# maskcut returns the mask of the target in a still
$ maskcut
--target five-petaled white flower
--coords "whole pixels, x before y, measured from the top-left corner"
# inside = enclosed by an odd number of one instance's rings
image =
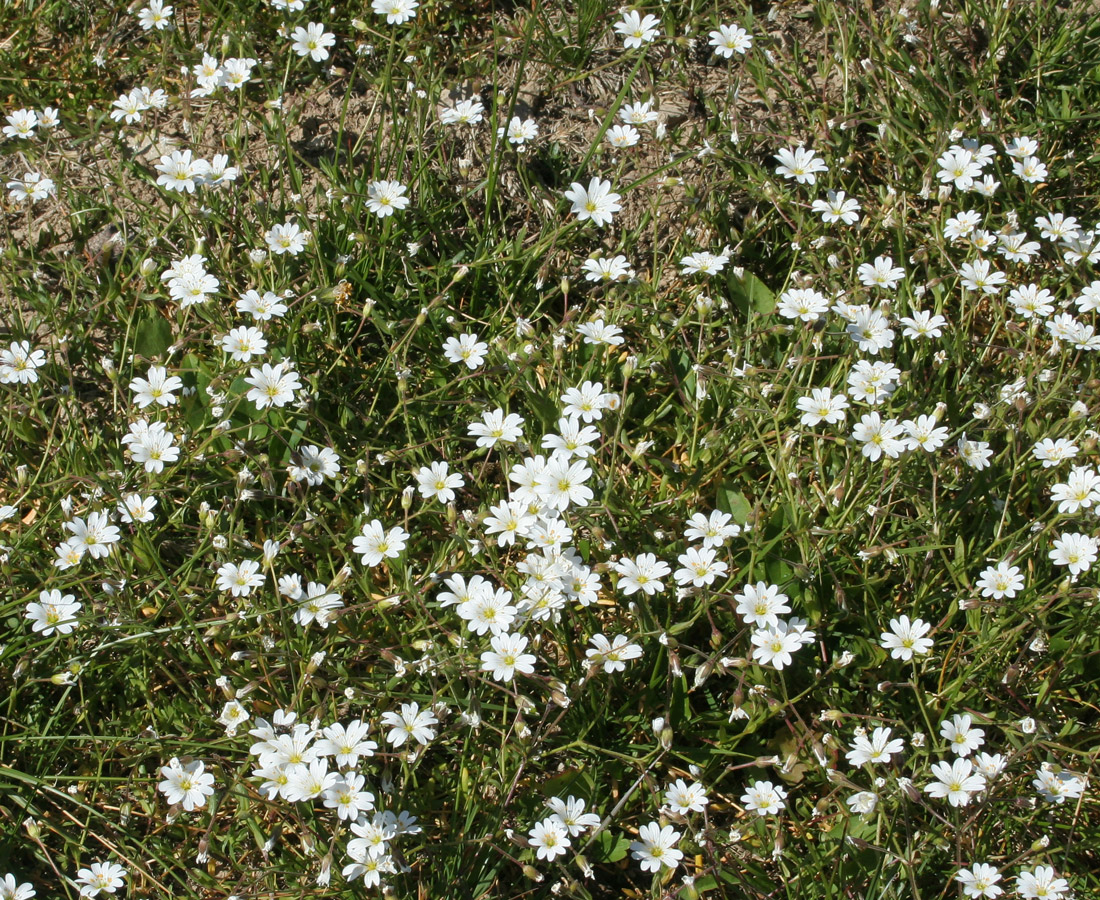
[[[368,187],[367,209],[380,218],[384,218],[392,215],[395,211],[407,208],[409,204],[409,198],[405,196],[406,186],[397,181],[380,180],[371,182]]]
[[[611,222],[615,213],[621,210],[620,194],[612,192],[612,183],[593,176],[590,180],[587,190],[582,184],[576,182],[572,183],[570,189],[564,192],[564,197],[572,203],[571,212],[577,215],[578,220],[582,222],[591,219],[597,227],[603,227]]]
[[[828,165],[811,150],[801,146],[794,148],[783,148],[774,157],[779,163],[775,172],[789,179],[794,179],[800,184],[816,184],[816,173],[828,171]]]
[[[890,651],[892,658],[908,661],[915,655],[925,655],[932,649],[933,641],[925,636],[931,629],[931,625],[918,618],[911,621],[906,614],[890,620],[890,631],[881,633],[880,646]]]
[[[181,804],[183,809],[189,812],[205,806],[206,798],[214,793],[214,775],[204,771],[204,763],[198,759],[184,764],[174,756],[168,764],[159,770],[163,780],[159,782],[158,789],[164,793],[169,804]]]
[[[328,48],[334,45],[336,39],[334,33],[326,32],[324,24],[311,22],[304,28],[299,26],[294,31],[291,37],[294,42],[291,47],[297,55],[301,57],[309,56],[315,62],[323,61],[329,57]]]
[[[724,58],[729,59],[736,53],[744,55],[752,46],[753,37],[744,29],[739,26],[720,24],[717,30],[709,32],[710,44],[715,49],[715,53]]]
[[[635,10],[629,10],[623,14],[622,20],[616,23],[615,28],[616,32],[623,37],[624,49],[630,49],[640,47],[645,43],[651,42],[656,38],[660,21],[655,16],[648,14],[643,17]]]
[[[295,392],[303,386],[298,380],[298,373],[286,363],[280,363],[274,366],[264,363],[261,368],[250,368],[250,375],[243,380],[251,386],[245,397],[254,402],[259,410],[269,406],[282,407],[294,400]]]

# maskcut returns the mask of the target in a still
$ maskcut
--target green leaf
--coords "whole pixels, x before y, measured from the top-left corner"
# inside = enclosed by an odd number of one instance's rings
[[[775,308],[775,295],[767,285],[752,273],[745,270],[740,278],[730,269],[727,279],[732,300],[739,309],[747,315],[751,311],[764,315],[772,313]]]
[[[717,492],[716,502],[718,509],[731,515],[738,524],[745,524],[748,520],[752,511],[751,505],[743,493],[735,488],[732,482],[723,482]]]
[[[631,842],[627,836],[606,831],[600,832],[595,843],[594,859],[604,862],[616,862],[624,858],[629,850]]]
[[[173,331],[171,323],[157,312],[151,311],[143,316],[136,329],[135,348],[138,354],[147,358],[155,358],[164,355],[173,342]]]

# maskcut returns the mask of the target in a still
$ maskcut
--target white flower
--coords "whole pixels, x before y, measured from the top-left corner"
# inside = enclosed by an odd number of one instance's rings
[[[142,419],[130,424],[130,433],[122,437],[122,444],[129,447],[131,458],[134,463],[142,464],[146,472],[159,473],[163,472],[165,464],[177,461],[179,457],[179,448],[174,445],[174,435],[160,422],[149,423]]]
[[[361,815],[374,809],[375,796],[371,792],[364,790],[365,778],[361,775],[351,772],[346,772],[329,786],[322,795],[324,806],[330,809],[336,809],[338,818],[343,821],[356,822],[360,819]]]
[[[777,301],[776,312],[785,318],[796,319],[806,322],[814,322],[818,320],[828,311],[829,301],[821,292],[807,288],[792,288],[782,293]]]
[[[870,791],[861,791],[845,799],[846,803],[852,812],[861,815],[867,815],[873,812],[877,805],[878,801],[878,795]]]
[[[931,768],[936,781],[929,783],[923,790],[931,796],[937,798],[946,798],[951,806],[958,807],[968,805],[972,794],[985,790],[986,780],[982,774],[974,772],[974,767],[970,761],[962,758],[958,758],[951,762],[945,761],[933,764]]]
[[[1052,488],[1052,501],[1057,503],[1058,513],[1075,514],[1084,509],[1089,509],[1096,505],[1100,505],[1100,475],[1090,467],[1082,466],[1073,466],[1065,482],[1055,484]]]
[[[94,559],[106,558],[109,554],[111,545],[118,542],[120,538],[118,527],[111,524],[108,513],[104,511],[94,511],[89,514],[87,518],[75,517],[70,521],[64,523],[63,527],[72,534],[70,541],[80,548]]]
[[[358,764],[360,757],[372,757],[378,746],[376,742],[367,738],[370,732],[370,724],[358,719],[351,722],[346,726],[340,723],[336,723],[323,729],[324,738],[316,742],[315,747],[318,754],[335,758],[336,765],[341,768],[353,768]]]
[[[328,761],[322,758],[313,760],[307,764],[300,764],[289,767],[287,774],[287,782],[282,792],[283,798],[290,802],[310,801],[320,797],[339,780],[339,774],[328,770]]]
[[[801,648],[804,644],[813,640],[814,634],[799,627],[800,620],[795,619],[788,622],[779,619],[775,625],[766,625],[754,630],[750,639],[753,646],[752,658],[762,665],[771,665],[780,671],[794,661],[792,654]]]
[[[965,432],[960,436],[957,445],[959,456],[967,465],[979,471],[989,467],[992,451],[988,442],[974,441],[967,440]]]
[[[901,317],[899,320],[905,327],[902,333],[904,337],[913,339],[926,338],[937,338],[942,336],[942,328],[947,325],[947,319],[940,315],[935,315],[927,311],[914,310],[910,317]]]
[[[631,643],[625,635],[616,635],[612,642],[602,634],[595,634],[590,640],[592,647],[586,650],[586,658],[591,665],[598,666],[602,665],[604,672],[610,674],[617,671],[625,671],[625,662],[642,656],[642,649],[638,645]]]
[[[339,457],[333,449],[328,447],[322,448],[312,445],[300,446],[296,452],[297,460],[288,465],[288,473],[291,479],[296,482],[305,482],[313,487],[322,484],[325,478],[334,478],[340,471]]]
[[[623,594],[628,596],[639,591],[651,596],[664,588],[664,583],[660,580],[671,572],[670,566],[651,553],[643,553],[634,558],[622,558],[611,565],[619,575],[618,585]]]
[[[435,738],[436,734],[432,726],[438,724],[438,720],[431,710],[420,710],[419,705],[415,703],[402,703],[400,713],[389,711],[382,714],[381,724],[391,726],[387,739],[394,747],[399,747],[411,738],[423,746]]]
[[[93,898],[102,892],[113,894],[120,888],[124,886],[127,870],[119,864],[108,862],[97,862],[92,864],[87,868],[81,868],[78,872],[76,882],[80,885],[79,892],[81,896]]]
[[[386,17],[387,24],[403,24],[415,17],[415,11],[419,5],[418,0],[373,0],[372,9],[377,15]]]
[[[13,180],[7,183],[10,198],[17,203],[28,201],[33,204],[57,193],[53,180],[37,172],[26,172],[21,180]]]
[[[8,872],[0,883],[0,900],[29,900],[36,895],[36,890],[30,882],[18,883],[14,875]]]
[[[1010,565],[1007,561],[1001,561],[994,567],[988,567],[982,571],[976,585],[981,591],[982,596],[999,600],[1007,598],[1012,600],[1024,585],[1024,579],[1018,567]]]
[[[938,177],[941,182],[945,184],[953,182],[956,188],[960,190],[969,190],[973,184],[974,179],[981,176],[981,166],[975,161],[973,152],[960,147],[953,147],[936,160],[939,166]]]
[[[271,252],[276,255],[289,254],[294,257],[303,250],[310,237],[310,232],[302,230],[297,223],[288,221],[272,227],[265,235],[265,240]]]
[[[1038,183],[1047,179],[1048,173],[1046,165],[1036,157],[1028,156],[1022,159],[1014,160],[1012,164],[1013,172],[1027,183]]]
[[[228,591],[235,597],[247,597],[254,588],[262,586],[265,580],[265,576],[260,570],[260,563],[254,560],[245,560],[240,563],[225,563],[217,569],[217,586],[219,590]]]
[[[281,318],[288,311],[288,307],[284,304],[278,295],[270,291],[265,292],[262,296],[255,290],[247,290],[234,305],[239,312],[251,315],[255,320],[268,321],[274,317]]]
[[[742,531],[742,527],[732,522],[732,516],[718,510],[712,510],[707,516],[702,513],[694,513],[686,524],[685,537],[688,541],[702,541],[704,547],[722,547],[729,538],[739,535]]]
[[[961,869],[954,878],[962,885],[965,896],[973,898],[997,898],[1004,890],[995,883],[1002,877],[998,869],[989,864],[979,863],[974,865],[971,869]]]
[[[682,274],[695,274],[714,275],[720,273],[728,262],[730,257],[729,247],[725,247],[722,252],[715,254],[705,251],[700,251],[683,257],[680,261]]]
[[[325,26],[320,23],[309,22],[306,28],[297,27],[291,36],[293,41],[292,48],[297,55],[301,57],[309,56],[315,62],[323,61],[329,57],[328,48],[335,44],[335,35],[325,31]]]
[[[56,632],[63,635],[70,633],[79,625],[75,617],[82,605],[70,594],[62,595],[58,589],[40,591],[38,602],[27,604],[25,616],[32,624],[32,631],[47,637]]]
[[[833,395],[829,388],[813,388],[809,397],[801,397],[797,400],[796,407],[802,414],[800,421],[803,425],[812,427],[824,421],[828,424],[837,424],[845,418],[845,411],[849,406],[847,398],[843,393]]]
[[[1056,773],[1045,764],[1040,769],[1032,784],[1044,800],[1061,805],[1067,799],[1077,799],[1081,797],[1086,787],[1086,781],[1083,777],[1064,771]]]
[[[231,92],[241,89],[250,79],[252,69],[258,64],[258,60],[251,58],[231,58],[226,60],[222,67],[221,74],[221,84]],[[216,156],[203,183],[216,184],[223,180],[235,180],[238,170],[225,168],[228,161],[228,155],[221,154]]]
[[[853,742],[852,749],[846,754],[846,758],[852,766],[862,766],[869,763],[889,763],[891,756],[902,753],[904,748],[904,742],[900,739],[891,739],[892,730],[887,727],[876,727],[870,738],[862,734],[856,736]]]
[[[585,381],[580,388],[568,388],[561,398],[563,413],[567,416],[580,418],[586,423],[601,419],[603,414],[603,410],[608,408],[614,395],[603,393],[603,386],[601,382]]]
[[[153,510],[157,504],[157,498],[150,496],[145,498],[136,493],[128,493],[122,497],[122,501],[116,505],[122,522],[127,523],[146,523],[154,520]]]
[[[634,269],[623,255],[609,257],[605,256],[600,259],[588,259],[583,262],[585,282],[619,282],[625,279],[634,277]]]
[[[463,476],[459,473],[450,473],[447,461],[435,461],[428,467],[421,467],[415,474],[419,492],[427,500],[436,499],[443,503],[448,503],[455,499],[455,488],[464,486],[465,482]]]
[[[117,122],[123,120],[128,124],[141,121],[143,111],[149,108],[145,94],[139,87],[127,93],[121,94],[113,103],[113,108],[110,114],[111,119]]]
[[[921,415],[915,420],[906,420],[901,424],[907,434],[906,441],[908,449],[914,450],[921,449],[929,453],[934,452],[942,447],[948,436],[948,429],[944,427],[937,427],[936,417],[929,415]]]
[[[227,737],[235,735],[239,727],[249,720],[250,715],[244,706],[237,699],[226,701],[219,717],[215,720],[225,728]]]
[[[671,786],[666,789],[664,796],[664,805],[676,814],[685,815],[690,811],[702,812],[709,802],[707,795],[703,786],[697,782],[693,782],[689,785],[682,779],[677,779]]]
[[[638,861],[644,872],[657,872],[663,868],[674,869],[683,858],[683,853],[674,847],[681,839],[681,833],[674,830],[671,825],[662,826],[657,822],[652,822],[639,828],[639,840],[631,843],[630,848],[632,857]]]
[[[34,383],[38,381],[37,369],[43,365],[46,359],[44,351],[37,349],[32,351],[30,343],[25,341],[11,342],[7,348],[0,348],[0,383],[19,383],[23,384]]]
[[[759,581],[755,585],[747,584],[743,587],[741,593],[736,594],[733,599],[737,604],[735,611],[747,625],[778,627],[779,615],[791,612],[791,608],[787,605],[788,597],[779,590],[778,586]]]
[[[446,125],[465,124],[472,125],[482,122],[484,107],[480,100],[476,98],[460,100],[452,107],[447,107],[441,111],[439,117],[442,124]]]
[[[967,757],[984,743],[984,730],[972,726],[972,718],[967,714],[955,714],[950,721],[941,722],[940,734],[948,743],[952,751],[959,757]]]
[[[800,184],[816,184],[816,173],[828,171],[828,166],[824,161],[816,156],[814,151],[799,146],[795,148],[783,148],[774,157],[779,163],[775,173],[789,179],[794,179]]]
[[[161,767],[160,772],[163,779],[158,785],[158,789],[165,794],[167,801],[172,805],[181,804],[184,810],[189,812],[204,806],[207,798],[213,794],[214,775],[204,772],[204,764],[199,759],[184,765],[178,758],[173,757],[167,766]]]
[[[615,24],[615,31],[624,38],[624,49],[640,48],[643,43],[650,43],[656,38],[660,22],[655,16],[647,14],[643,17],[635,10],[629,10],[623,14],[623,19]]]
[[[872,412],[861,417],[860,421],[853,427],[852,438],[861,443],[861,453],[872,461],[877,461],[883,454],[889,458],[897,458],[907,445],[900,437],[904,429],[895,419],[882,420],[878,412]]]
[[[866,306],[851,308],[852,316],[846,327],[847,333],[862,351],[875,355],[883,350],[892,347],[894,332],[889,326],[889,319],[884,313]]]
[[[494,680],[503,682],[513,680],[517,671],[523,674],[533,674],[536,660],[535,655],[523,653],[528,643],[527,638],[519,634],[494,634],[490,641],[492,650],[481,653],[481,670],[491,673]]]
[[[585,343],[595,345],[604,344],[608,346],[618,346],[625,342],[619,325],[606,324],[602,318],[597,318],[591,321],[577,326],[577,332],[583,336]]]
[[[513,443],[522,438],[523,418],[517,414],[506,414],[502,408],[497,409],[483,413],[481,420],[469,423],[467,430],[469,435],[477,438],[476,443],[478,447],[487,448],[493,448],[499,443]]]
[[[353,540],[353,552],[361,555],[363,565],[374,568],[387,558],[396,558],[403,551],[410,536],[401,526],[394,526],[387,531],[379,520],[375,519],[362,527],[361,534]]]
[[[315,621],[323,628],[327,628],[334,615],[336,610],[342,607],[343,603],[340,594],[330,593],[325,585],[310,581],[304,595],[299,597],[292,619],[299,626],[306,627]]]
[[[674,577],[678,584],[685,585],[690,584],[695,587],[709,586],[719,577],[725,577],[728,572],[728,565],[723,561],[716,559],[716,552],[713,548],[705,547],[700,548],[690,547],[682,554],[678,556],[678,561],[682,567],[674,573]]]
[[[1022,898],[1041,898],[1041,900],[1060,900],[1070,892],[1070,884],[1066,879],[1055,877],[1054,869],[1049,866],[1038,866],[1032,871],[1023,871],[1016,879],[1016,890]]]
[[[569,836],[569,829],[561,819],[555,815],[547,818],[536,824],[528,833],[528,841],[530,846],[536,849],[536,858],[552,861],[559,855],[564,855],[571,843]]]
[[[154,403],[164,408],[178,401],[173,392],[183,388],[183,380],[176,376],[168,376],[166,368],[159,366],[151,366],[147,373],[147,378],[134,378],[129,385],[129,389],[135,393],[134,401],[140,408],[144,408]]]
[[[498,129],[498,136],[502,137],[506,135],[509,142],[515,145],[522,146],[536,138],[539,132],[539,126],[533,119],[529,118],[521,120],[518,116],[513,116],[507,127]]]
[[[747,31],[739,26],[720,24],[717,30],[709,32],[710,45],[715,48],[715,53],[727,59],[732,58],[735,52],[744,55],[752,45],[753,38]]]
[[[932,639],[925,637],[931,629],[931,625],[918,618],[911,622],[906,614],[890,620],[890,632],[881,633],[880,645],[889,651],[892,658],[908,662],[915,655],[926,655],[934,645]]]
[[[1052,468],[1060,462],[1073,459],[1077,456],[1077,444],[1065,438],[1059,438],[1055,441],[1051,438],[1046,438],[1036,443],[1032,450],[1032,456],[1043,464],[1044,469]]]
[[[251,386],[246,395],[246,399],[253,401],[259,410],[270,406],[280,408],[294,400],[295,392],[303,386],[298,380],[298,373],[285,362],[274,366],[264,363],[261,368],[251,368],[249,377],[243,380]]]
[[[1048,555],[1055,565],[1068,567],[1071,576],[1075,577],[1088,570],[1097,557],[1097,540],[1085,534],[1076,533],[1063,533],[1053,543],[1054,548]]]
[[[904,269],[894,266],[891,256],[879,256],[871,263],[864,263],[859,266],[857,274],[862,284],[869,287],[878,287],[893,291],[905,276]]]
[[[31,139],[34,135],[34,130],[38,123],[38,117],[35,111],[28,109],[19,109],[5,117],[8,124],[3,128],[3,134],[8,138]]]
[[[962,286],[968,290],[981,291],[987,295],[996,295],[1007,280],[1003,273],[992,269],[989,260],[980,259],[973,262],[964,263],[959,269],[959,273]]]
[[[853,224],[859,220],[860,203],[853,198],[846,196],[844,191],[836,191],[828,190],[826,200],[819,199],[812,202],[812,211],[821,214],[823,223],[833,223],[839,221],[847,226]]]
[[[468,369],[475,370],[483,364],[489,348],[487,343],[480,341],[478,335],[473,333],[463,333],[458,337],[447,337],[442,348],[448,361],[454,364],[465,364]]]
[[[224,352],[229,353],[234,361],[249,362],[253,356],[260,356],[266,351],[268,344],[261,330],[253,326],[241,326],[231,330],[219,339],[219,345]]]
[[[457,614],[466,621],[469,630],[479,635],[489,632],[495,636],[506,632],[515,620],[518,610],[512,603],[512,593],[504,588],[492,589],[488,582],[484,582],[479,576],[474,576],[467,591],[467,599],[462,600],[457,607]],[[440,601],[446,596],[454,595],[440,594]],[[475,588],[475,581],[479,582]]]
[[[564,192],[565,199],[569,200],[572,204],[571,210],[581,222],[591,219],[597,227],[603,227],[611,222],[615,213],[621,210],[620,195],[611,191],[612,183],[593,176],[590,181],[587,189],[579,183],[572,183],[570,189]]]
[[[409,204],[409,198],[405,196],[406,186],[397,181],[389,181],[384,180],[371,182],[368,186],[367,209],[380,218],[384,218],[391,215],[396,211],[406,209]]]
[[[203,179],[203,185],[220,186],[235,181],[239,174],[239,169],[229,165],[229,158],[227,154],[215,154],[207,172]],[[244,60],[241,62],[256,62],[252,60]]]
[[[605,140],[613,149],[622,149],[631,147],[637,145],[640,140],[640,135],[636,129],[630,125],[614,125],[605,134]]]
[[[201,158],[193,158],[190,148],[182,151],[175,150],[169,155],[162,156],[155,168],[160,174],[156,183],[171,191],[194,193],[196,184],[209,172],[209,162]]]
[[[148,5],[139,10],[138,15],[139,23],[143,30],[148,31],[155,29],[164,30],[171,27],[171,17],[174,11],[171,5],[165,6],[162,0],[148,0]]]
[[[635,125],[644,125],[651,124],[659,119],[658,111],[653,110],[651,102],[645,101],[639,103],[625,104],[619,112],[619,118],[623,123]]]
[[[752,784],[740,798],[742,803],[747,811],[754,812],[761,817],[778,813],[785,808],[786,791],[781,787],[775,785],[771,782],[758,780]]]
[[[1012,306],[1014,312],[1026,320],[1035,317],[1048,317],[1054,310],[1054,297],[1048,289],[1041,289],[1034,283],[1012,288],[1006,298],[1008,304]]]
[[[570,837],[581,835],[586,829],[593,829],[598,827],[600,823],[600,816],[594,813],[585,813],[585,801],[571,795],[564,801],[557,797],[549,798],[546,802],[547,807],[551,809],[553,814],[565,827]]]

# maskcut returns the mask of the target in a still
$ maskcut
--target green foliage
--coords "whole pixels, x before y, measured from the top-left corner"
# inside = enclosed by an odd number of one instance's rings
[[[41,170],[57,183],[57,196],[34,206],[4,201],[0,349],[22,340],[46,353],[36,381],[0,383],[0,507],[3,643],[0,647],[0,865],[47,893],[76,897],[75,872],[101,858],[127,866],[130,896],[361,894],[342,875],[350,827],[319,803],[275,801],[261,791],[247,729],[287,708],[302,722],[370,721],[379,752],[360,764],[380,808],[414,813],[423,831],[395,839],[394,893],[427,896],[934,898],[953,892],[958,869],[987,860],[1006,874],[1050,864],[1084,897],[1100,891],[1095,790],[1060,805],[1039,800],[1031,783],[1043,763],[1090,778],[1096,760],[1100,646],[1095,567],[1072,581],[1048,554],[1061,533],[1096,531],[1092,512],[1058,513],[1049,494],[1070,467],[1042,468],[1031,448],[1045,437],[1074,441],[1080,465],[1096,467],[1096,356],[1014,313],[1004,296],[963,289],[960,269],[977,251],[943,236],[948,218],[973,208],[991,232],[1038,231],[1036,217],[1060,211],[1094,225],[1100,26],[1083,4],[798,2],[736,8],[677,1],[659,9],[659,40],[625,52],[608,4],[423,4],[408,25],[388,26],[366,6],[284,13],[263,2],[176,3],[174,30],[145,32],[123,6],[49,3],[0,10],[6,108],[58,106],[63,124],[33,141],[0,142],[5,181]],[[500,684],[480,664],[489,643],[439,600],[447,577],[480,575],[521,597],[525,548],[498,544],[485,519],[509,491],[508,474],[559,428],[565,391],[598,381],[613,403],[596,425],[591,502],[565,511],[577,556],[601,581],[598,600],[520,623],[536,671]],[[898,422],[932,414],[949,433],[942,449],[870,461],[850,429],[870,407],[854,401],[843,424],[801,424],[797,403],[816,387],[841,392],[857,359],[886,359],[901,369],[899,388],[875,409]],[[627,592],[619,561],[651,552],[677,570],[689,518],[715,508],[742,528],[717,554],[729,569],[698,589]],[[921,792],[946,752],[940,723],[969,713],[1008,766],[993,788],[958,809]],[[735,596],[757,581],[778,586],[815,636],[782,670],[760,661]],[[838,314],[808,322],[781,316],[781,297],[796,287],[890,312],[895,341],[878,355],[860,352]],[[1013,286],[1038,281],[1067,309],[1094,275],[1047,240],[1030,265],[985,253]],[[541,859],[526,838],[552,798],[582,797],[601,820],[553,861]],[[939,190],[937,158],[962,136],[994,145],[995,196]],[[155,186],[160,154],[188,147],[241,168],[237,182],[187,195]],[[108,556],[55,566],[67,521],[109,511],[122,538]],[[200,810],[167,812],[160,767],[191,756],[215,776],[216,792]],[[202,51],[259,60],[242,90],[190,97]],[[121,441],[137,419],[166,423],[182,452],[160,472],[145,469]],[[624,205],[606,229],[578,220],[563,192],[596,176],[611,180]],[[630,852],[640,827],[655,820],[682,833],[677,871],[643,872]],[[294,573],[342,597],[328,625],[302,625],[278,578]],[[189,254],[201,254],[218,291],[193,307],[171,298],[160,273]],[[430,744],[394,748],[381,715],[413,701],[442,719]],[[24,610],[54,588],[82,603],[73,633],[36,634]],[[299,373],[296,402],[263,408],[249,397],[253,366],[282,363]],[[655,99],[663,116],[636,147],[611,148],[605,139],[623,104]],[[858,727],[906,738],[905,753],[889,765],[853,767],[844,760]],[[907,661],[892,657],[879,638],[901,614],[930,623],[934,651]],[[351,542],[373,518],[411,535],[403,552],[367,567]],[[526,420],[520,442],[478,448],[467,426],[496,407]],[[130,384],[158,364],[183,380],[175,404],[138,408]],[[137,124],[112,121],[110,102],[139,85],[165,89],[170,101]],[[417,495],[413,473],[441,459],[465,478],[449,505]],[[804,143],[830,166],[809,186],[777,175],[775,153]],[[1017,135],[1035,136],[1049,173],[1041,184],[1020,180],[1002,147]],[[643,654],[610,673],[585,655],[594,635],[625,635]],[[294,54],[288,33],[320,19],[339,39],[324,63]],[[979,574],[1004,559],[1019,567],[1026,585],[1012,598],[982,595]],[[218,587],[219,566],[260,560],[264,584],[244,598]],[[706,786],[707,812],[669,814],[663,794],[678,777]],[[303,253],[249,257],[283,221],[311,231]],[[728,61],[712,53],[706,34],[723,22],[752,32],[753,49]],[[810,204],[840,189],[861,202],[858,224],[825,223]],[[312,485],[289,476],[313,446],[333,449],[341,470]],[[857,268],[885,255],[906,271],[895,292],[860,285]],[[781,816],[754,816],[741,795],[764,779],[788,792]],[[370,211],[372,182],[400,180],[411,203],[384,219]],[[219,342],[245,324],[262,328],[266,352],[235,362]],[[480,368],[447,361],[444,342],[469,331],[490,345]],[[287,315],[255,322],[234,305],[249,290],[281,296]],[[899,319],[922,309],[948,320],[938,340],[902,338]],[[483,100],[483,122],[446,128],[438,113],[461,96]],[[625,255],[634,273],[620,281],[585,279],[583,261]],[[117,507],[132,492],[157,499],[152,522],[124,522]],[[519,148],[497,133],[516,115],[539,121],[539,138]],[[622,329],[622,345],[585,342],[576,327],[599,318]],[[685,273],[684,256],[728,250],[727,267],[713,275]],[[990,444],[990,468],[976,471],[963,460],[961,438]],[[216,720],[231,698],[252,715],[235,735]],[[880,794],[875,811],[859,816],[846,801],[862,789]]]

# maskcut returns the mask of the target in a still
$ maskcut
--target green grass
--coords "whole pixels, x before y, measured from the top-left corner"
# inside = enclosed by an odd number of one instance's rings
[[[193,897],[378,893],[342,877],[350,828],[320,803],[265,799],[245,731],[284,708],[308,724],[370,720],[379,752],[358,766],[381,809],[412,812],[423,831],[395,839],[392,896],[935,898],[962,895],[956,872],[989,861],[1009,892],[1019,872],[1050,864],[1082,898],[1099,893],[1095,791],[1057,806],[1039,798],[1031,783],[1044,762],[1091,778],[1097,757],[1097,569],[1071,582],[1048,554],[1062,532],[1097,533],[1094,512],[1058,513],[1049,496],[1071,465],[1042,468],[1031,448],[1044,437],[1074,440],[1078,465],[1096,467],[1097,362],[1012,311],[1007,289],[1034,281],[1088,325],[1096,316],[1069,304],[1097,275],[1047,241],[1029,264],[982,253],[1009,281],[996,296],[962,289],[960,269],[979,254],[942,234],[948,218],[972,208],[992,233],[1060,211],[1093,228],[1098,189],[1094,110],[1100,106],[1100,29],[1084,4],[869,4],[829,1],[726,7],[686,1],[643,10],[662,19],[657,41],[627,52],[613,30],[618,8],[587,1],[578,5],[423,4],[409,24],[389,27],[365,5],[284,14],[261,3],[176,3],[176,30],[144,33],[126,7],[49,3],[0,11],[3,112],[56,105],[62,125],[33,141],[0,141],[4,183],[37,170],[56,181],[57,195],[32,206],[3,201],[0,348],[25,339],[47,355],[34,383],[0,383],[0,503],[15,509],[0,525],[3,637],[0,641],[0,867],[44,895],[78,896],[77,869],[107,859],[127,867],[128,895]],[[479,667],[489,642],[436,600],[451,574],[480,575],[521,597],[523,548],[498,547],[484,519],[508,491],[508,474],[556,430],[565,390],[598,380],[618,402],[599,422],[589,505],[565,510],[576,554],[602,579],[598,602],[516,625],[537,660],[534,674],[499,684]],[[851,433],[868,404],[853,402],[843,425],[801,426],[797,401],[819,387],[841,392],[857,359],[890,361],[902,371],[897,391],[875,411],[899,421],[935,413],[949,434],[942,449],[871,462]],[[729,573],[681,597],[670,573],[661,592],[625,594],[615,561],[651,552],[677,570],[691,514],[721,509],[747,530],[718,551]],[[968,712],[1007,767],[990,789],[958,809],[923,792],[945,749],[939,723]],[[816,636],[783,670],[759,663],[733,596],[758,580],[779,586]],[[834,312],[815,327],[776,314],[779,297],[797,286],[889,309],[896,338],[875,357],[859,350]],[[156,141],[242,167],[236,183],[185,195],[155,186]],[[526,838],[552,797],[580,796],[602,821],[554,861],[540,860]],[[938,192],[937,158],[962,137],[994,145],[995,196]],[[61,570],[53,564],[65,521],[109,510],[122,536],[110,555]],[[199,810],[168,810],[159,768],[190,755],[215,776],[215,793]],[[189,98],[201,40],[209,53],[260,60],[242,91]],[[277,580],[292,572],[342,595],[343,608],[326,628],[299,626]],[[181,453],[161,474],[145,472],[119,442],[137,418],[166,423]],[[611,180],[625,207],[604,230],[576,220],[563,191],[594,176]],[[209,302],[181,309],[159,276],[174,261],[196,252],[221,284]],[[437,737],[414,754],[388,744],[381,716],[411,702],[438,710]],[[302,401],[260,410],[246,395],[252,366],[293,360]],[[636,147],[614,151],[602,140],[623,104],[650,98],[669,116]],[[682,862],[651,877],[630,855],[630,844],[651,820],[677,828]],[[901,613],[932,624],[933,652],[908,663],[891,659],[878,638]],[[24,609],[53,588],[83,604],[72,634],[34,634]],[[351,543],[372,518],[411,534],[400,556],[366,568]],[[893,764],[857,769],[844,759],[858,726],[907,740]],[[248,599],[216,586],[219,565],[261,558],[265,540],[284,545]],[[466,426],[497,406],[525,418],[522,441],[479,450]],[[175,405],[138,409],[128,385],[156,364],[184,380]],[[587,665],[585,651],[595,633],[628,636],[644,653],[613,675]],[[415,470],[443,459],[466,480],[449,506],[410,492]],[[277,29],[315,21],[338,36],[327,62],[299,58]],[[141,84],[167,91],[169,103],[132,125],[110,120],[111,101]],[[484,122],[446,129],[438,120],[441,91],[465,87],[482,96]],[[804,142],[829,164],[813,186],[781,178],[773,154]],[[313,487],[287,478],[308,445],[335,449],[342,472]],[[272,226],[291,220],[312,232],[303,253],[249,260]],[[1033,135],[1049,177],[1032,185],[1014,175],[1004,142]],[[982,598],[980,572],[1004,559],[1019,567],[1026,585],[1013,599]],[[286,317],[254,323],[233,305],[246,290],[288,292]],[[264,357],[234,364],[216,340],[250,323],[269,341]],[[750,52],[726,61],[708,52],[708,31],[735,22],[754,35]],[[679,777],[707,788],[706,812],[662,813],[664,791]],[[861,201],[858,225],[827,224],[810,208],[831,189]],[[469,330],[491,346],[476,371],[446,361],[443,342]],[[408,208],[381,220],[366,205],[371,181],[407,184]],[[861,286],[856,269],[885,254],[907,274],[893,293]],[[585,281],[583,261],[623,253],[637,276],[617,284]],[[788,791],[780,816],[754,816],[741,797],[759,779]],[[936,341],[904,339],[898,318],[921,308],[948,320]],[[541,134],[521,153],[496,132],[529,106]],[[132,490],[157,498],[154,522],[125,525],[114,508]],[[717,276],[684,275],[680,258],[729,246],[732,257]],[[623,329],[621,347],[584,344],[576,327],[599,316]],[[991,467],[976,472],[956,452],[960,435],[991,444]],[[234,737],[215,720],[234,696],[252,717]],[[854,814],[845,801],[859,789],[881,794],[871,814]],[[118,231],[116,250],[99,248],[107,225]],[[1000,397],[1019,378],[1028,401]]]

